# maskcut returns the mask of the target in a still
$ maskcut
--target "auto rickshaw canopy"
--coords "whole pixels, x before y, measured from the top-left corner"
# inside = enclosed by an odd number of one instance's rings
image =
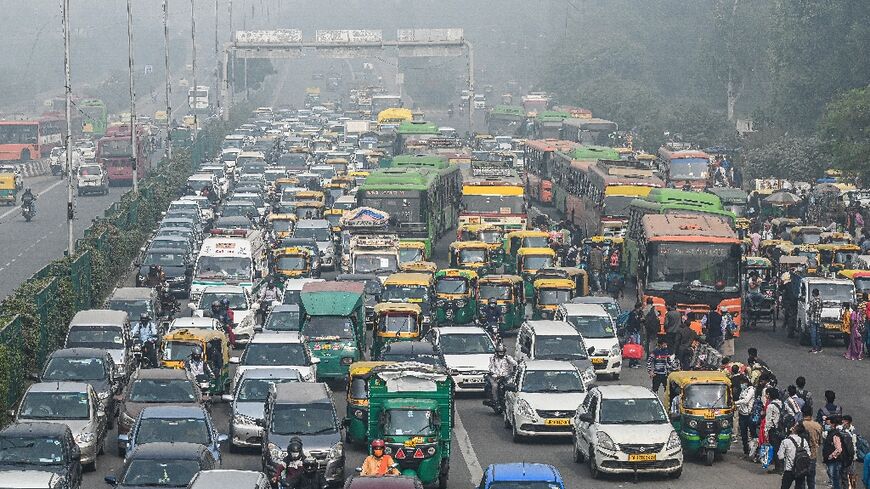
[[[413,286],[428,287],[432,286],[433,281],[433,277],[427,273],[407,272],[400,272],[389,275],[384,282],[384,286]]]

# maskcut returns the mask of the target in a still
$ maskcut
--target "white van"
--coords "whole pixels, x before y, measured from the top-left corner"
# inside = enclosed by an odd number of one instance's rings
[[[806,277],[801,282],[798,300],[797,327],[796,331],[802,344],[809,344],[811,338],[810,327],[808,319],[809,313],[809,305],[812,298],[812,290],[817,289],[823,305],[821,313],[821,343],[826,339],[841,340],[848,343],[848,333],[843,333],[841,326],[842,322],[842,303],[854,304],[855,300],[855,289],[854,284],[851,280],[843,279],[832,279],[821,277]]]
[[[218,285],[237,285],[242,287],[250,294],[259,287],[261,281],[268,273],[267,253],[266,246],[261,232],[257,230],[233,229],[235,230],[211,230],[211,237],[204,239],[194,270],[190,295],[192,301],[196,302],[206,287]]]
[[[614,320],[602,306],[597,304],[582,304],[567,303],[559,305],[553,319],[568,322],[581,334],[587,347],[594,347],[595,349],[590,359],[597,376],[609,375],[615,380],[620,377],[622,365],[622,356]]]
[[[571,324],[565,321],[545,320],[530,320],[523,323],[517,335],[515,357],[518,362],[533,360],[556,360],[567,361],[577,367],[585,384],[593,384],[596,380],[596,374],[590,359],[592,348],[586,345],[583,338]]]

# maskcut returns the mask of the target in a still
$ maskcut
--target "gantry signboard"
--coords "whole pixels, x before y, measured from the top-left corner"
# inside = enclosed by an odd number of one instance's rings
[[[300,29],[276,29],[274,30],[235,31],[234,42],[236,56],[240,58],[296,58],[302,56],[302,47],[303,35]]]

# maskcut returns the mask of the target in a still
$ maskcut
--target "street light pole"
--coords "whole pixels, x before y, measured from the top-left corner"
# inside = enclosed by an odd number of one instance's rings
[[[218,16],[219,0],[214,0],[214,56],[216,65],[214,73],[215,75],[214,91],[217,95],[220,83],[219,78],[219,74],[221,65],[221,61],[219,57],[218,34],[219,30],[219,18]],[[220,97],[215,97],[217,107],[220,108]]]
[[[73,183],[72,152],[72,98],[71,81],[70,58],[70,37],[69,14],[69,0],[63,0],[63,18],[64,52],[65,90],[65,113],[66,119],[65,152],[65,161],[67,172],[67,219],[68,241],[67,256],[72,257],[75,252],[74,233],[73,218],[74,220]]]
[[[195,34],[196,30],[195,23],[195,0],[191,0],[191,17],[192,51],[192,72],[193,104],[194,105],[190,106],[190,97],[188,94],[188,104],[193,112],[193,136],[195,142],[198,130],[197,109],[197,95],[198,89],[197,85],[196,72],[197,68],[196,61],[196,51]]]
[[[135,101],[134,70],[133,43],[132,6],[132,0],[127,0],[127,18],[128,40],[128,57],[129,79],[130,103],[130,134],[132,161],[132,178],[133,194],[138,196],[138,164],[137,160],[139,156],[137,150],[136,110]]]
[[[162,4],[163,8],[164,44],[165,80],[166,123],[165,154],[166,160],[171,160],[172,156],[171,123],[172,119],[171,102],[171,82],[169,56],[169,41],[168,16],[169,0],[163,0]]]

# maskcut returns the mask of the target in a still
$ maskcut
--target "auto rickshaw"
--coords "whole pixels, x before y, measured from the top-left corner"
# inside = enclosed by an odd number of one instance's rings
[[[527,300],[533,296],[533,282],[535,273],[542,268],[555,267],[556,257],[555,251],[550,248],[520,248],[517,252],[516,257],[515,268],[524,281],[524,296]]]
[[[314,258],[310,249],[301,247],[287,247],[274,250],[273,255],[273,265],[276,276],[284,279],[291,278],[308,278],[312,277],[312,270]]]
[[[750,219],[743,217],[739,217],[735,219],[735,229],[737,232],[739,238],[742,239],[748,236],[750,232]]]
[[[486,243],[490,246],[491,252],[491,261],[497,266],[502,265],[504,248],[503,246],[504,230],[497,226],[490,224],[466,224],[460,226],[457,231],[457,241],[481,241]]]
[[[402,264],[426,260],[426,245],[423,241],[401,240],[399,244],[399,256],[400,266]]]
[[[371,349],[371,356],[377,358],[387,344],[399,341],[410,341],[419,340],[423,334],[422,327],[422,312],[419,304],[395,302],[383,302],[375,305],[375,325],[373,329],[373,337]]]
[[[759,247],[759,255],[768,259],[773,263],[777,263],[780,256],[787,253],[782,245],[791,246],[793,245],[789,242],[784,240],[775,239],[771,240],[762,240]]]
[[[219,395],[230,392],[229,347],[228,340],[224,332],[205,329],[189,329],[185,328],[173,331],[163,336],[161,343],[161,356],[160,365],[164,368],[182,369],[192,350],[195,346],[200,347],[203,353],[203,360],[208,363],[215,375],[210,379],[197,379],[204,394]]]
[[[478,310],[478,305],[476,295],[476,285],[478,277],[474,271],[461,269],[446,269],[435,272],[435,307],[434,322],[438,324],[468,324],[474,321]]]
[[[792,228],[802,225],[802,220],[798,218],[780,217],[771,220],[772,227],[772,231],[775,237],[779,238],[785,233],[790,237]]]
[[[300,219],[318,219],[323,218],[324,209],[325,207],[323,203],[315,201],[298,201],[291,204],[291,206],[294,210],[295,215]]]
[[[776,298],[776,290],[777,276],[771,261],[767,257],[748,256],[743,258],[742,270],[744,275],[744,283],[747,284],[752,274],[757,274],[761,282],[760,291],[761,297],[751,297],[746,293],[743,298],[742,310],[745,318],[743,325],[749,327],[756,327],[760,321],[771,323],[774,332],[776,329],[776,319],[778,315],[778,302]],[[746,291],[748,286],[744,286]]]
[[[336,200],[345,195],[350,188],[350,184],[347,182],[335,181],[334,179],[325,185],[324,186],[324,193],[329,204],[333,204]]]
[[[418,305],[421,310],[423,324],[427,326],[431,323],[431,307],[434,282],[433,274],[423,273],[411,273],[400,272],[392,274],[385,279],[380,299],[383,302],[390,302],[409,303]]]
[[[517,256],[518,250],[524,247],[533,248],[545,248],[549,246],[549,233],[543,231],[527,230],[508,232],[504,237],[504,253],[503,260],[505,273],[514,274],[518,274],[518,270],[516,267]]]
[[[435,262],[425,261],[415,261],[413,262],[400,263],[399,268],[401,272],[426,274],[434,280],[434,276],[437,270],[437,265]]]
[[[324,163],[324,165],[332,166],[334,170],[336,176],[346,175],[349,168],[349,164],[347,158],[328,158]]]
[[[291,237],[295,228],[296,223],[298,219],[295,214],[277,213],[271,213],[268,217],[269,222],[273,232],[274,237],[278,242],[282,239]]]
[[[538,270],[533,278],[535,280],[551,278],[554,279],[570,279],[574,284],[574,297],[584,297],[589,295],[590,291],[590,286],[587,271],[576,267],[547,267]]]
[[[336,208],[332,208],[324,210],[324,217],[330,224],[331,231],[336,234],[340,233],[342,228],[340,224],[340,220],[344,212],[344,210]]]
[[[15,205],[17,201],[17,195],[18,189],[16,185],[16,178],[14,173],[0,173],[0,201],[9,205]]]
[[[843,245],[849,245],[854,244],[854,239],[850,234],[843,232],[824,232],[820,234],[820,244]]]
[[[451,268],[459,268],[472,270],[477,272],[478,276],[484,276],[494,270],[494,265],[491,261],[491,249],[490,245],[482,241],[457,241],[450,244],[449,249],[449,263]]]
[[[366,171],[352,171],[348,173],[348,177],[352,178],[354,181],[354,186],[358,186],[362,185],[365,181],[365,179],[369,176],[370,172]]]
[[[793,256],[802,256],[807,258],[807,272],[810,274],[815,274],[821,262],[820,252],[815,245],[798,245],[792,247],[789,254]]]
[[[721,371],[676,371],[668,376],[665,396],[674,428],[680,436],[684,455],[699,455],[708,465],[712,465],[717,454],[726,454],[730,447],[733,430],[733,420],[734,402],[731,395],[731,380]]]
[[[281,177],[276,179],[274,183],[274,191],[276,196],[280,196],[285,188],[299,187],[299,179],[295,177]]]
[[[551,278],[535,279],[533,283],[534,294],[532,302],[532,319],[537,320],[546,319],[553,319],[556,311],[559,305],[570,301],[575,294],[574,283],[571,279]]]
[[[819,251],[822,262],[828,266],[830,272],[835,273],[840,270],[853,268],[857,256],[861,254],[861,250],[859,246],[852,244],[821,244],[815,246]]]
[[[522,325],[525,315],[525,306],[523,298],[523,282],[521,277],[514,275],[488,275],[478,280],[477,293],[479,304],[479,318],[481,323],[485,323],[483,312],[490,299],[494,299],[501,310],[499,326],[499,331],[503,332],[516,329]]]
[[[326,200],[324,192],[320,191],[304,190],[296,193],[296,198],[295,196],[297,202],[319,202],[324,205]]]
[[[870,294],[870,270],[864,270],[848,269],[846,270],[840,270],[837,274],[837,278],[842,278],[850,280],[854,282],[856,293],[860,299],[860,294]]]
[[[820,227],[816,226],[796,226],[791,228],[791,241],[797,245],[814,245],[819,244],[821,235],[824,230]]]
[[[346,416],[343,421],[346,431],[346,442],[353,444],[365,444],[368,421],[369,393],[368,382],[373,368],[389,364],[392,362],[366,361],[354,362],[350,365],[346,393]]]

